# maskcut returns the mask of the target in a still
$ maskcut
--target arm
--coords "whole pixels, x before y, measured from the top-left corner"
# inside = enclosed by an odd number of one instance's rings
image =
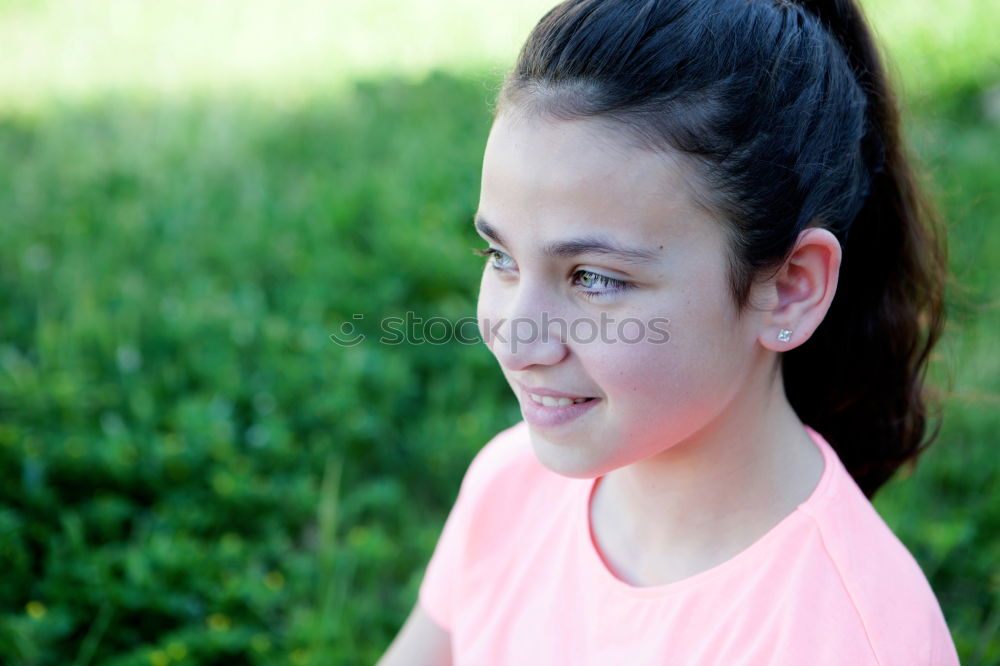
[[[398,634],[376,666],[451,666],[452,658],[449,632],[438,626],[422,608],[418,600]]]
[[[413,609],[397,635],[375,666],[453,666],[453,657],[450,630],[437,624],[420,603],[421,597],[425,598],[430,607],[439,609],[436,614],[447,621],[454,616],[461,605],[462,573],[464,568],[472,515],[475,511],[475,504],[483,502],[482,493],[499,464],[493,460],[497,454],[486,455],[488,451],[496,451],[500,437],[513,429],[508,429],[488,442],[475,456],[465,472],[458,494],[445,522],[431,558],[428,562]]]

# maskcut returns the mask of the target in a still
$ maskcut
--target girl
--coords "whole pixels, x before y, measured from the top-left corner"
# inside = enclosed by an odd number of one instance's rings
[[[869,499],[903,462],[917,457],[926,432],[922,382],[928,356],[943,327],[944,243],[924,210],[900,137],[897,111],[868,28],[854,0],[569,0],[551,10],[533,30],[502,90],[485,152],[477,230],[488,244],[478,310],[481,332],[521,405],[524,420],[494,437],[473,459],[424,577],[416,607],[380,664],[824,665],[939,666],[959,663],[939,605],[919,565],[873,509]]]

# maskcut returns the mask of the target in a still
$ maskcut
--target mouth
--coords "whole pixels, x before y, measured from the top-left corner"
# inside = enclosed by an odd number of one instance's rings
[[[534,427],[548,429],[564,427],[592,412],[600,402],[600,398],[593,397],[565,395],[557,396],[538,394],[521,387],[521,407],[522,414],[527,422]]]
[[[595,400],[593,397],[581,397],[577,398],[557,397],[537,394],[525,391],[530,400],[540,405],[547,407],[563,407]]]

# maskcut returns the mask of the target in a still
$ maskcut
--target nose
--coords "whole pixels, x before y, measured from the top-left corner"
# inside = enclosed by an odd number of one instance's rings
[[[522,290],[501,319],[492,321],[482,320],[481,325],[486,343],[501,364],[509,370],[518,371],[534,365],[555,365],[564,359],[568,352],[565,320],[545,305],[543,301]]]

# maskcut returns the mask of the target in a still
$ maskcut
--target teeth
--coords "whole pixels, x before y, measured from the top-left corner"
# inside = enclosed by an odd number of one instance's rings
[[[565,406],[576,403],[580,403],[589,399],[587,398],[580,398],[572,399],[563,397],[557,398],[549,396],[544,396],[532,393],[528,393],[529,397],[534,401],[545,406],[553,407],[557,407]]]

